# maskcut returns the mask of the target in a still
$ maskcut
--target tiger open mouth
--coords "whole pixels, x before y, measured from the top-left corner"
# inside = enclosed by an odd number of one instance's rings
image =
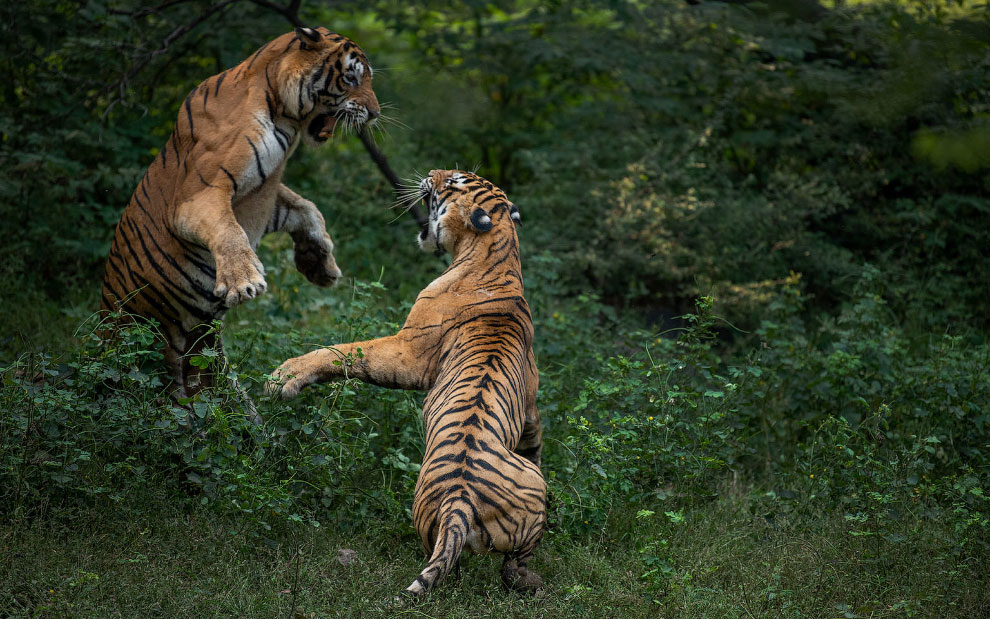
[[[312,119],[308,126],[307,131],[314,140],[318,142],[323,142],[333,136],[334,130],[338,120],[335,114],[326,113],[318,115]]]

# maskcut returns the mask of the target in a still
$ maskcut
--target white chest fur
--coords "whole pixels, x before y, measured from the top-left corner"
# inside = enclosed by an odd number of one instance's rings
[[[264,184],[268,178],[281,169],[298,144],[298,137],[295,128],[272,121],[265,112],[260,111],[255,114],[256,131],[245,133],[243,137],[249,149],[249,155],[238,179],[238,196],[252,191]]]
[[[272,121],[266,113],[259,112],[255,114],[256,131],[245,133],[243,138],[249,147],[249,156],[237,180],[237,191],[234,198],[234,210],[236,218],[248,237],[251,245],[256,248],[272,215],[278,188],[286,162],[300,142],[295,128]]]

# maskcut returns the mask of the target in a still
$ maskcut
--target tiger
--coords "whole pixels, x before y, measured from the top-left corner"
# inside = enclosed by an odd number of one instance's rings
[[[293,238],[295,267],[310,281],[320,286],[332,286],[341,276],[324,218],[316,206],[281,183],[286,162],[302,140],[314,146],[329,140],[339,125],[351,130],[374,122],[381,110],[372,86],[372,70],[362,49],[347,38],[323,28],[300,27],[265,44],[238,65],[203,81],[183,101],[172,133],[137,186],[118,223],[105,266],[100,311],[157,320],[161,328],[174,397],[187,398],[213,382],[212,372],[192,366],[189,361],[207,347],[222,353],[222,341],[212,323],[221,319],[227,310],[266,291],[265,270],[256,253],[261,237],[283,229]]]
[[[451,571],[463,550],[503,553],[501,579],[506,588],[533,593],[543,585],[540,577],[527,567],[546,529],[546,483],[541,472],[542,428],[536,401],[539,378],[533,351],[533,322],[524,294],[516,226],[521,220],[519,211],[492,182],[460,170],[433,170],[417,186],[429,215],[418,237],[422,250],[451,254],[450,267],[420,292],[402,328],[393,336],[319,349],[283,362],[273,374],[269,390],[289,400],[307,385],[350,377],[388,388],[427,390],[422,412],[426,438],[425,451],[414,495],[413,520],[429,562],[403,594],[407,597],[420,597]]]

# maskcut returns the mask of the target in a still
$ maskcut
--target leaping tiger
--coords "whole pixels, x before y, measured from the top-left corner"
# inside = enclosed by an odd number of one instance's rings
[[[323,218],[316,206],[280,183],[286,162],[301,140],[315,145],[326,141],[340,124],[355,128],[375,120],[381,111],[372,87],[372,70],[362,50],[349,39],[324,29],[299,28],[264,45],[238,65],[204,81],[188,95],[179,111],[175,129],[136,188],[118,224],[107,261],[101,303],[103,310],[121,309],[159,322],[166,340],[165,354],[177,397],[189,397],[212,380],[210,372],[191,366],[190,359],[205,347],[220,350],[222,344],[208,325],[223,316],[228,308],[255,297],[267,288],[263,267],[255,252],[262,235],[284,229],[293,238],[296,266],[311,282],[328,287],[341,276]]]
[[[465,547],[478,554],[493,551],[506,554],[501,575],[506,587],[535,592],[542,580],[527,567],[546,527],[546,484],[540,469],[542,442],[541,422],[536,405],[538,374],[532,349],[533,325],[525,298],[515,224],[520,214],[497,186],[473,174],[454,170],[434,170],[419,184],[430,216],[418,239],[423,250],[449,252],[453,259],[449,267],[419,294],[402,329],[394,336],[317,350],[286,361],[276,370],[283,398],[292,398],[306,385],[350,376],[385,387],[428,390],[423,409],[426,437],[425,454],[416,487],[413,509],[414,522],[430,560],[405,593],[418,597],[449,573]]]

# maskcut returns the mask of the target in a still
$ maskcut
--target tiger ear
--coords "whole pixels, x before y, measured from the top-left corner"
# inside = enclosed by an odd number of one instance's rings
[[[305,50],[308,49],[319,49],[325,47],[328,43],[327,38],[319,31],[315,29],[306,27],[296,27],[295,31],[297,38],[300,42],[300,48]]]
[[[477,208],[471,213],[470,221],[473,227],[480,232],[485,232],[490,231],[493,227],[493,223],[490,216],[481,208]]]
[[[518,209],[515,204],[510,204],[510,210],[509,208],[510,215],[510,219],[517,225],[521,225],[521,217],[520,213]]]

